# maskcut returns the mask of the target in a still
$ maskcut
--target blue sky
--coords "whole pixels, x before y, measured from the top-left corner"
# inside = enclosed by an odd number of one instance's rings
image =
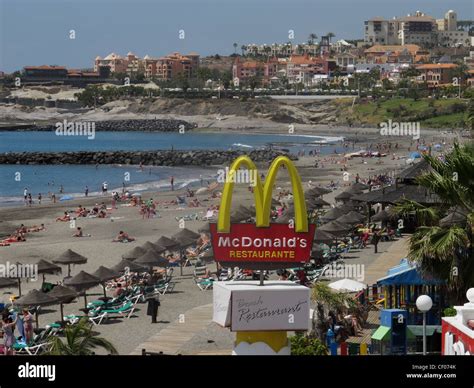
[[[8,72],[30,65],[53,64],[77,68],[91,67],[96,56],[104,56],[113,51],[124,56],[129,50],[140,56],[159,56],[175,51],[186,52],[195,51],[203,55],[218,53],[229,54],[233,52],[232,44],[261,43],[288,42],[288,30],[295,30],[295,43],[306,41],[309,34],[313,32],[320,36],[330,31],[336,33],[336,38],[363,38],[363,21],[374,16],[400,16],[420,10],[439,19],[448,9],[455,9],[460,19],[474,19],[474,0],[468,0],[228,0],[0,0],[0,70]],[[179,29],[185,30],[185,40],[180,40],[178,34]],[[69,39],[70,29],[75,30],[76,40]]]

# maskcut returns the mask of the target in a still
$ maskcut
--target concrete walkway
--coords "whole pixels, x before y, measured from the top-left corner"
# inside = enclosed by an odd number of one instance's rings
[[[162,352],[166,355],[177,355],[182,346],[192,339],[194,335],[206,328],[212,320],[212,304],[208,304],[191,309],[188,311],[179,319],[171,323],[165,328],[141,344],[130,354],[135,355],[142,355],[142,348],[149,352]]]
[[[408,250],[408,236],[404,236],[404,237],[392,243],[386,252],[383,253],[378,257],[370,264],[369,264],[365,270],[365,283],[371,285],[375,283],[379,279],[387,275],[387,270],[390,268],[399,264],[401,259],[406,257]]]

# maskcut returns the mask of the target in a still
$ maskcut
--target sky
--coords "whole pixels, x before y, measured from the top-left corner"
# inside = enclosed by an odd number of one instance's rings
[[[288,30],[294,30],[294,43],[306,42],[310,33],[314,33],[319,37],[329,32],[335,33],[335,39],[363,39],[363,21],[375,16],[393,17],[406,15],[418,10],[439,19],[451,8],[458,13],[458,19],[474,19],[474,0],[247,0],[0,0],[0,71],[11,72],[28,65],[62,65],[71,68],[91,68],[96,55],[105,56],[112,52],[125,56],[130,51],[141,57],[147,54],[155,58],[176,51],[184,53],[195,51],[203,56],[217,53],[226,55],[234,52],[233,43],[238,43],[239,53],[241,44],[288,42]],[[70,39],[70,30],[75,32],[75,39]],[[180,30],[184,30],[184,39],[180,39]]]

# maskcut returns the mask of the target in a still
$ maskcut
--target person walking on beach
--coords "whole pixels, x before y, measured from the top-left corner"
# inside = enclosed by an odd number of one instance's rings
[[[28,309],[23,309],[23,317],[25,336],[25,342],[26,344],[30,344],[33,338],[34,333],[33,332],[33,316],[29,311]]]
[[[148,298],[147,315],[151,316],[151,323],[157,323],[157,321],[158,309],[160,305],[159,296],[157,295],[153,297]]]
[[[171,190],[174,191],[174,176],[171,176],[170,181],[171,186]]]
[[[64,193],[64,190],[63,185],[60,185],[59,193],[62,194]]]
[[[38,195],[38,204],[41,205],[42,198],[42,194],[40,192]]]
[[[28,196],[28,206],[31,207],[33,202],[31,193],[29,193]]]
[[[52,198],[53,203],[56,203],[56,197],[55,193],[53,193],[51,198]]]
[[[28,198],[28,188],[25,187],[24,192],[24,203],[26,207],[28,200],[27,202]]]
[[[85,188],[85,196],[88,197],[89,191],[89,189],[87,185]]]
[[[14,329],[17,323],[18,315],[16,315],[13,321],[8,314],[2,316],[1,328],[3,329],[4,349],[4,355],[13,355],[14,353],[13,345],[16,342],[14,334]]]

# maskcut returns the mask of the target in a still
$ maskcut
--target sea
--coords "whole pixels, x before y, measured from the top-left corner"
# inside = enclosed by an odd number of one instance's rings
[[[0,153],[17,152],[119,151],[164,150],[249,150],[267,148],[282,149],[295,154],[301,151],[317,150],[321,155],[337,152],[344,153],[343,138],[331,136],[256,134],[201,132],[190,133],[134,132],[96,132],[94,139],[89,139],[85,136],[57,136],[54,131],[0,131]],[[36,202],[39,194],[45,199],[54,192],[58,199],[66,200],[83,197],[87,185],[90,196],[100,195],[102,184],[107,181],[108,191],[122,191],[123,187],[130,192],[137,193],[145,191],[165,191],[171,188],[170,179],[173,175],[175,188],[196,187],[207,184],[216,178],[217,172],[216,168],[200,167],[133,166],[132,165],[0,165],[0,206],[14,206],[22,203],[25,187]]]

